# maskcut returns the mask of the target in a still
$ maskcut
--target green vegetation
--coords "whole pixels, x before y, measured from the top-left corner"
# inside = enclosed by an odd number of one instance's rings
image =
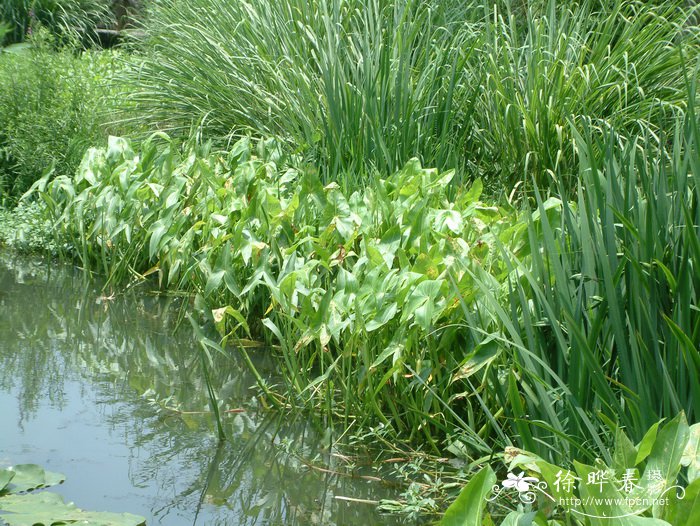
[[[49,525],[68,524],[98,524],[104,526],[145,526],[145,518],[126,513],[121,514],[101,512],[87,512],[79,509],[72,503],[66,504],[61,496],[55,493],[37,490],[60,484],[66,479],[63,475],[46,471],[38,465],[30,464],[22,464],[0,470],[0,519],[9,526],[23,526],[41,524]]]
[[[86,43],[95,37],[94,31],[99,24],[108,25],[113,22],[113,17],[110,0],[4,0],[0,6],[0,21],[4,21],[8,28],[3,39],[0,35],[0,46],[24,42],[27,37],[40,26],[48,28],[55,37],[63,40],[77,38]]]
[[[206,146],[192,146],[180,152],[167,138],[159,135],[144,143],[137,157],[124,139],[111,138],[108,149],[90,149],[76,177],[57,176],[40,195],[60,229],[59,238],[68,240],[84,267],[101,270],[114,283],[157,273],[161,285],[196,292],[227,340],[264,336],[281,347],[280,359],[290,403],[312,407],[365,424],[382,422],[398,434],[429,440],[437,453],[436,437],[448,433],[461,422],[454,410],[447,411],[439,402],[459,393],[462,387],[452,377],[473,353],[494,353],[494,344],[471,337],[462,325],[464,309],[481,316],[483,328],[492,325],[475,279],[500,298],[507,268],[493,257],[502,244],[523,257],[525,228],[517,223],[515,214],[479,202],[479,182],[450,202],[445,193],[453,173],[422,169],[417,161],[370,188],[346,196],[335,183],[325,186],[311,169],[286,167],[274,142],[259,143],[263,159],[254,158],[249,139],[239,142],[229,153],[209,152]],[[486,425],[479,411],[473,411],[475,424]],[[480,449],[487,452],[491,447],[475,434]]]
[[[635,446],[622,430],[618,429],[614,448],[611,452],[609,464],[599,462],[594,466],[575,462],[573,471],[549,463],[535,455],[521,451],[511,451],[508,459],[503,459],[508,468],[511,484],[495,485],[497,478],[490,466],[483,467],[463,489],[459,497],[446,512],[440,526],[480,525],[485,514],[492,521],[488,524],[515,525],[525,521],[540,525],[573,524],[631,524],[643,526],[694,526],[700,517],[700,455],[700,423],[689,427],[683,413],[661,427],[660,422],[651,427],[640,443]],[[676,485],[675,481],[681,472],[686,476],[688,484]],[[507,512],[514,502],[519,503],[519,509]],[[486,506],[492,502],[494,512],[490,515]],[[517,497],[508,499],[509,488]],[[523,470],[535,476],[525,479]],[[521,470],[518,476],[513,473],[516,467]],[[519,478],[519,487],[512,484]]]
[[[640,443],[654,423],[682,413],[694,423],[700,394],[700,161],[696,82],[700,53],[696,13],[682,1],[485,2],[390,0],[271,1],[157,0],[148,5],[144,41],[137,43],[117,69],[114,54],[77,52],[33,43],[29,52],[0,54],[0,85],[0,117],[0,185],[14,200],[34,182],[29,199],[39,240],[46,224],[58,253],[106,276],[110,287],[148,279],[189,295],[201,319],[220,331],[220,342],[202,337],[202,355],[234,345],[247,361],[268,404],[283,411],[302,407],[337,429],[464,460],[472,469],[508,448],[518,447],[551,464],[615,462],[614,437]],[[276,384],[262,378],[241,340],[264,339],[281,373]],[[485,487],[492,477],[483,470],[470,487]],[[123,138],[100,139],[116,125]]]
[[[78,54],[70,47],[53,50],[54,40],[46,30],[36,32],[28,48],[12,53],[0,53],[0,160],[0,203],[6,199],[14,200],[29,188],[34,181],[49,169],[59,174],[71,174],[75,172],[88,146],[102,142],[104,135],[103,103],[110,95],[106,82],[118,68],[117,55],[110,52],[87,52]]]
[[[0,248],[8,247],[17,252],[38,254],[43,253],[54,254],[58,252],[54,242],[54,232],[52,223],[46,219],[43,209],[36,203],[28,204],[22,203],[10,211],[0,208]]]
[[[427,166],[458,169],[458,175],[483,175],[507,195],[516,182],[529,185],[533,177],[541,186],[561,177],[573,188],[576,169],[569,122],[589,123],[605,135],[612,126],[621,134],[663,130],[685,108],[686,96],[678,47],[682,42],[692,62],[699,47],[693,32],[683,30],[689,13],[676,0],[657,5],[626,0],[574,3],[534,2],[524,11],[501,1],[492,9],[489,3],[456,1],[334,0],[324,2],[253,0],[248,2],[160,0],[152,5],[148,26],[149,51],[125,78],[126,119],[183,135],[200,122],[209,138],[242,133],[279,137],[293,150],[302,150],[319,166],[325,178],[353,187],[364,184],[367,174],[394,172],[415,155]]]
[[[578,201],[570,203],[550,198],[529,215],[483,205],[478,184],[449,200],[445,191],[453,174],[422,169],[416,160],[388,179],[346,196],[335,183],[323,187],[315,171],[286,164],[275,142],[260,142],[261,160],[253,157],[249,139],[238,142],[229,153],[210,152],[207,146],[191,145],[180,152],[167,137],[158,135],[145,143],[138,157],[123,139],[112,138],[108,149],[90,149],[76,177],[57,177],[39,194],[84,267],[98,269],[116,283],[157,273],[161,285],[193,292],[227,340],[263,335],[278,346],[288,404],[302,404],[362,425],[383,424],[395,436],[424,440],[438,452],[442,441],[449,435],[473,452],[487,453],[513,443],[554,460],[605,457],[607,435],[619,424],[636,440],[660,417],[683,410],[695,418],[694,402],[699,391],[696,341],[700,330],[697,302],[698,278],[697,176],[700,165],[694,120],[677,130],[672,151],[659,153],[637,140],[618,153],[579,136],[581,174]],[[276,404],[280,393],[263,386]],[[645,390],[643,385],[657,385],[663,389]]]
[[[134,63],[131,75],[125,75],[124,118],[183,136],[200,122],[207,136],[225,139],[232,133],[280,137],[292,148],[305,151],[310,159],[318,160],[326,181],[342,174],[352,188],[361,185],[369,168],[390,174],[418,153],[431,166],[443,167],[458,164],[469,132],[469,93],[475,88],[462,80],[475,43],[471,33],[464,33],[452,19],[452,10],[437,3],[414,1],[356,0],[323,2],[260,0],[249,2],[164,0],[154,3],[147,26],[149,50],[140,63]]]

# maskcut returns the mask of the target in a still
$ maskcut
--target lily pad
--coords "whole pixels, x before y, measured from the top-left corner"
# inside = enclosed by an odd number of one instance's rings
[[[92,512],[80,510],[74,503],[66,503],[60,495],[46,491],[26,493],[40,488],[45,488],[62,483],[65,479],[64,475],[46,471],[40,466],[33,464],[20,464],[0,471],[0,524],[8,526],[47,526],[77,524],[84,526],[145,526],[145,518],[127,513]]]
[[[145,518],[126,513],[90,512],[80,510],[72,503],[65,503],[60,495],[49,492],[40,492],[27,494],[10,495],[0,499],[0,518],[10,526],[50,526],[76,523],[85,526],[140,526],[145,524]]]
[[[65,480],[65,476],[59,473],[45,471],[41,466],[34,464],[20,464],[10,467],[7,471],[14,473],[9,489],[11,493],[16,493],[54,486],[60,484]]]

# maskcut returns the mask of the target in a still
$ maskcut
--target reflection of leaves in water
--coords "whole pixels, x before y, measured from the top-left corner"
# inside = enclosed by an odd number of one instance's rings
[[[198,524],[340,524],[391,523],[383,518],[379,521],[366,505],[349,505],[332,497],[342,495],[377,500],[387,496],[385,488],[351,478],[309,470],[283,449],[331,463],[330,453],[321,447],[316,432],[308,422],[258,413],[251,386],[255,384],[242,363],[217,353],[210,358],[212,379],[224,410],[245,407],[246,413],[228,413],[225,419],[229,440],[218,447],[213,437],[206,388],[197,363],[196,344],[187,330],[172,333],[180,315],[181,299],[157,297],[143,293],[132,295],[102,294],[96,284],[66,270],[48,272],[47,267],[0,254],[0,372],[0,389],[18,392],[22,420],[31,416],[45,397],[55,406],[62,407],[64,381],[81,376],[94,382],[98,400],[105,405],[105,419],[131,445],[130,478],[135,487],[158,484],[158,502],[153,502],[154,514],[167,524],[169,516],[191,514],[202,509]],[[119,403],[133,398],[133,391],[147,395],[164,409],[157,410],[151,403]]]

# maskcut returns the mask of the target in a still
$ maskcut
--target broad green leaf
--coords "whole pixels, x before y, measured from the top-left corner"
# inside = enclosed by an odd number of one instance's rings
[[[433,314],[436,306],[436,301],[443,283],[443,280],[426,280],[421,282],[412,290],[403,306],[403,312],[401,321],[405,322],[414,316],[417,324],[427,331],[431,327]]]
[[[15,476],[15,472],[7,469],[2,469],[4,470],[0,470],[0,492],[2,492],[13,478]]]
[[[20,464],[7,468],[15,474],[12,480],[10,489],[14,493],[28,491],[33,489],[53,486],[61,483],[65,480],[65,476],[59,473],[47,472],[40,466],[33,464]]]
[[[461,234],[463,227],[463,222],[461,214],[457,211],[453,210],[439,210],[434,221],[434,227],[436,231],[444,233],[448,230],[457,235]]]
[[[226,271],[224,270],[218,270],[209,274],[207,281],[205,285],[204,296],[206,297],[219,288],[224,278]]]
[[[88,512],[80,510],[72,503],[66,504],[60,495],[49,492],[40,492],[17,495],[11,495],[0,498],[0,508],[2,520],[10,526],[34,526],[38,524],[49,526],[67,523],[75,523],[90,526],[138,526],[145,525],[145,518],[127,513]]]
[[[163,237],[168,231],[168,227],[163,221],[158,221],[151,226],[150,232],[149,253],[149,257],[152,261],[157,254],[160,248],[160,242]]]
[[[659,427],[662,422],[657,422],[648,430],[642,440],[637,447],[637,455],[635,461],[635,466],[639,464],[645,460],[651,452],[655,442]]]
[[[613,454],[614,469],[623,470],[634,467],[637,463],[636,461],[638,452],[634,445],[624,431],[619,426],[616,430],[615,443]]]
[[[383,305],[377,313],[374,318],[367,322],[366,327],[367,332],[371,332],[383,326],[391,320],[396,314],[398,310],[398,306],[394,301],[388,305]]]
[[[627,506],[626,495],[618,489],[618,483],[610,478],[602,480],[600,485],[597,480],[591,480],[591,476],[597,479],[597,474],[605,470],[601,468],[589,466],[574,462],[575,469],[581,481],[578,487],[583,509],[572,513],[579,518],[585,517],[591,526],[672,526],[662,519],[642,517],[635,515],[636,511]]]
[[[686,488],[681,496],[683,498],[677,498],[675,492],[668,494],[670,501],[669,508],[666,517],[670,523],[676,526],[695,526],[700,525],[700,479],[696,479]]]
[[[382,256],[383,259],[389,269],[393,268],[393,262],[396,252],[400,246],[401,238],[401,232],[398,226],[395,226],[387,231],[382,237],[377,245],[377,249]]]
[[[446,511],[445,514],[439,524],[439,526],[482,526],[482,518],[485,507],[487,503],[486,498],[490,495],[497,480],[495,473],[490,466],[485,466],[469,481],[455,501]]]
[[[550,496],[560,502],[562,502],[558,499],[570,499],[575,497],[575,491],[581,483],[581,481],[574,472],[549,463],[543,460],[541,460],[536,463],[541,474],[541,478],[547,483],[547,490]]]
[[[681,459],[681,465],[688,468],[687,470],[688,480],[691,483],[700,477],[700,423],[696,423],[690,427],[690,437]]]
[[[467,204],[471,203],[478,200],[481,196],[483,189],[483,183],[481,178],[477,178],[471,185],[465,196],[465,200]]]
[[[659,429],[655,442],[649,455],[643,475],[629,496],[651,499],[658,499],[670,488],[676,484],[676,478],[680,470],[680,461],[687,444],[690,433],[684,414],[680,412],[678,416]],[[664,507],[654,506],[653,511],[655,517],[663,516],[665,511]],[[643,505],[634,509],[641,512],[649,507]]]

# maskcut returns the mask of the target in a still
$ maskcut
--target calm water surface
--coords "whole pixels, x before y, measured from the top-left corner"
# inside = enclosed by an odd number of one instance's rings
[[[142,291],[107,297],[95,282],[85,280],[85,274],[64,269],[49,271],[47,264],[0,253],[0,466],[31,462],[67,475],[66,482],[54,490],[83,509],[134,513],[146,516],[148,525],[232,525],[295,524],[352,525],[394,524],[395,520],[377,513],[372,505],[345,501],[341,497],[374,501],[397,497],[397,487],[358,476],[378,475],[362,468],[348,469],[348,460],[329,449],[321,434],[306,421],[278,417],[260,410],[253,381],[236,358],[213,356],[214,382],[225,409],[242,409],[225,415],[227,442],[218,445],[213,429],[195,343],[187,320],[175,331],[182,313],[181,299],[156,297]],[[351,461],[358,465],[372,464],[359,453]]]

